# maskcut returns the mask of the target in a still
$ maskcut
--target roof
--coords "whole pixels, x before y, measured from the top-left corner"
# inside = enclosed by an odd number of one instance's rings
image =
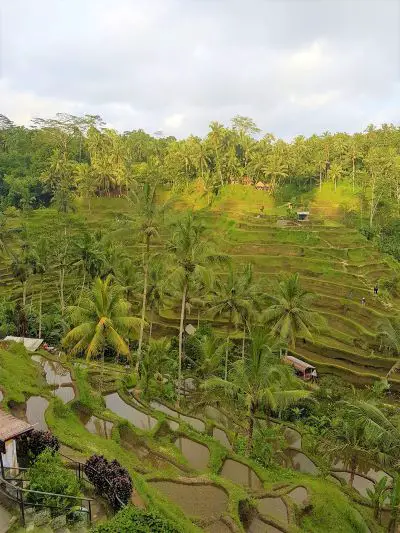
[[[300,215],[309,215],[310,212],[308,211],[297,211],[297,214]]]
[[[25,347],[28,351],[33,352],[37,350],[43,342],[43,339],[30,338],[26,337],[21,337],[7,336],[3,339],[6,341],[12,341],[20,343],[23,343]]]
[[[187,326],[185,328],[186,333],[190,335],[192,335],[196,332],[196,328],[191,324],[187,324]]]
[[[292,364],[296,369],[303,370],[310,369],[314,369],[315,367],[293,356],[286,355],[283,359],[285,363]]]
[[[0,409],[0,444],[3,444],[5,442],[30,431],[33,430],[33,426],[25,421],[21,420],[6,412]]]
[[[265,185],[263,182],[259,181],[258,183],[257,181],[256,187],[264,187]]]

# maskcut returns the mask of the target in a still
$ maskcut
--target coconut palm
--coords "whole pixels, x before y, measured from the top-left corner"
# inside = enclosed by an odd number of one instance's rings
[[[165,381],[164,374],[164,370],[171,367],[171,361],[169,358],[170,342],[165,338],[160,339],[150,339],[143,352],[143,356],[141,360],[141,365],[140,374],[141,378],[140,383],[144,396],[148,396],[152,380],[160,383]]]
[[[148,279],[147,294],[147,306],[150,312],[149,325],[149,340],[152,336],[152,328],[154,320],[154,312],[159,313],[164,301],[164,288],[166,272],[164,264],[160,261],[155,261],[150,264]]]
[[[97,277],[94,282],[92,288],[83,295],[79,305],[67,307],[68,314],[73,327],[63,339],[62,344],[69,349],[72,355],[85,354],[87,360],[101,355],[104,363],[104,353],[107,348],[112,350],[118,355],[122,355],[129,359],[130,353],[128,341],[140,329],[141,319],[131,316],[129,304],[122,295],[123,288],[114,282],[110,275],[104,281]]]
[[[381,321],[378,325],[378,335],[377,337],[380,343],[380,349],[384,348],[388,351],[395,356],[400,356],[400,317],[397,316],[392,318],[387,318]],[[387,377],[388,377],[399,368],[400,364],[400,360],[397,360],[388,372]]]
[[[41,338],[42,332],[42,315],[43,287],[44,275],[48,270],[50,266],[51,249],[51,245],[49,239],[45,237],[41,237],[37,242],[34,247],[36,258],[33,268],[33,273],[40,275],[39,305],[38,330],[38,338]]]
[[[220,375],[225,354],[226,346],[226,342],[215,334],[210,327],[203,327],[192,337],[191,344],[191,348],[193,361],[195,368],[196,375],[199,379],[203,380],[211,377]]]
[[[84,290],[87,276],[89,276],[89,279],[93,279],[101,274],[103,268],[105,263],[105,255],[101,245],[100,238],[97,238],[93,233],[83,232],[73,243],[72,250],[71,252],[74,258],[71,266],[82,274],[82,283],[79,298],[80,299]]]
[[[291,276],[279,282],[272,297],[273,301],[272,305],[264,311],[263,316],[264,322],[272,327],[271,333],[275,338],[279,338],[293,349],[295,348],[296,338],[303,337],[312,340],[312,331],[321,329],[325,324],[324,319],[316,312],[310,310],[311,305],[315,298],[314,294],[306,291],[301,286],[298,273],[296,273]]]
[[[235,271],[232,267],[229,267],[227,276],[222,277],[217,280],[214,297],[211,305],[210,312],[213,317],[224,315],[228,315],[227,330],[226,355],[225,358],[225,379],[227,379],[228,370],[229,344],[232,326],[236,326],[241,323],[245,323],[253,313],[256,300],[253,288],[251,285],[252,281],[252,270],[251,265],[247,265],[242,272]]]
[[[212,274],[210,266],[221,261],[226,260],[226,256],[218,255],[213,252],[209,242],[205,239],[204,234],[205,228],[196,219],[192,213],[189,214],[177,222],[173,227],[172,235],[170,240],[167,244],[167,250],[171,257],[172,261],[172,271],[168,279],[174,285],[181,291],[181,304],[179,338],[178,365],[178,390],[181,391],[181,381],[183,350],[183,337],[185,316],[187,300],[187,296],[195,280],[202,279],[204,283],[209,284]]]
[[[140,223],[140,230],[142,234],[144,246],[143,259],[143,288],[142,297],[141,322],[136,364],[135,371],[139,371],[144,332],[145,319],[146,315],[148,287],[148,279],[150,255],[150,247],[152,239],[159,235],[159,225],[161,216],[165,210],[166,206],[161,206],[157,203],[156,186],[151,185],[147,180],[138,192],[133,192],[129,198],[134,208],[136,217],[138,216]]]
[[[284,409],[309,396],[310,392],[301,388],[303,384],[295,377],[290,367],[281,363],[264,332],[260,330],[255,330],[251,338],[249,354],[243,359],[236,361],[233,365],[228,381],[217,377],[213,377],[207,380],[202,384],[202,388],[210,398],[225,402],[229,408],[233,408],[246,413],[247,425],[247,452],[250,453],[252,449],[254,423],[256,412],[262,412],[266,415],[268,420],[272,412],[277,412]]]

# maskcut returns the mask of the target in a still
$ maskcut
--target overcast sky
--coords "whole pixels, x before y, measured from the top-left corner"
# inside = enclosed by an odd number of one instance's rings
[[[142,128],[151,133],[161,129],[166,135],[185,136],[190,133],[205,135],[210,121],[217,120],[227,124],[236,113],[252,117],[261,129],[285,138],[329,131],[355,131],[364,129],[369,123],[400,122],[400,0],[65,0],[0,0],[1,32],[0,67],[0,112],[25,125],[34,116],[50,117],[59,112],[100,114],[109,125],[121,130]]]

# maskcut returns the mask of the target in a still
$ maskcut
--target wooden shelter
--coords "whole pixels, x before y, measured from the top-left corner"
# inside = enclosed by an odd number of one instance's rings
[[[312,373],[315,369],[315,367],[293,356],[287,355],[283,358],[283,362],[291,366],[295,369],[296,375],[303,378],[305,380],[310,380],[312,377]]]
[[[310,215],[309,211],[298,211],[297,213],[297,217],[298,221],[308,221],[309,219],[309,215]]]
[[[32,431],[34,428],[31,424],[19,419],[8,413],[0,409],[0,474],[4,479],[4,468],[18,468],[17,454],[16,449],[16,443],[15,439]]]
[[[258,181],[255,186],[256,189],[259,190],[263,190],[269,192],[271,189],[272,188],[270,184],[269,183],[265,183],[261,181]]]

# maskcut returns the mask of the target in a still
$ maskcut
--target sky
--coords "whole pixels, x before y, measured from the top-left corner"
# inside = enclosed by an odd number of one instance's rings
[[[122,131],[141,128],[151,133],[157,131],[180,138],[191,134],[206,135],[210,121],[217,120],[227,125],[236,114],[252,117],[261,130],[286,139],[328,131],[362,131],[369,124],[400,123],[400,0],[0,0],[0,112],[20,124],[28,124],[32,117],[53,117],[56,112],[100,114],[109,126]]]

